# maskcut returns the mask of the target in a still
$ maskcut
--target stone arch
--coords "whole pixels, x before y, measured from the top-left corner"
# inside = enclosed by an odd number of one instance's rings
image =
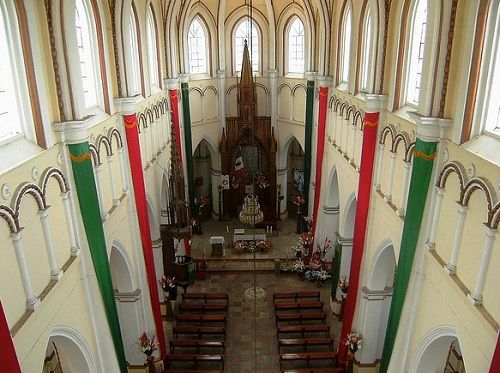
[[[353,192],[349,198],[346,204],[345,212],[343,222],[343,227],[342,236],[345,238],[352,238],[354,233],[355,218],[357,205],[357,199],[355,194]]]
[[[146,200],[149,222],[151,238],[153,241],[159,238],[159,229],[160,229],[159,225],[157,209],[156,208],[152,198],[151,197],[147,192],[146,195]]]
[[[68,326],[63,325],[53,327],[49,334],[49,339],[47,345],[47,351],[53,347],[53,342],[58,351],[58,354],[61,358],[61,363],[64,371],[75,372],[81,372],[98,373],[96,361],[91,348],[83,336],[75,329]]]
[[[327,201],[327,206],[330,207],[338,207],[340,203],[338,175],[336,167],[334,166],[331,173],[328,192]]]
[[[287,159],[290,146],[295,139],[298,142],[302,149],[304,149],[304,146],[294,134],[290,133],[286,138],[280,150],[279,155],[277,168],[285,168],[287,164]]]
[[[387,237],[380,245],[374,257],[370,273],[370,279],[368,282],[368,288],[372,290],[382,290],[388,287],[392,287],[392,285],[395,273],[396,261],[394,247],[391,239]]]
[[[136,287],[134,281],[134,270],[126,250],[121,242],[114,240],[111,247],[109,263],[113,287],[120,292],[130,292],[134,291]]]

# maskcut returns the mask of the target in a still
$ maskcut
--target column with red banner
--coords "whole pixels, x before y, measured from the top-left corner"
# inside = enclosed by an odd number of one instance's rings
[[[490,373],[500,372],[500,334],[497,339],[497,343],[493,358],[491,362],[491,364],[489,372]]]
[[[364,249],[366,235],[366,231],[372,188],[372,179],[376,147],[378,135],[378,128],[380,113],[386,102],[387,96],[367,94],[366,99],[365,113],[363,123],[363,139],[357,198],[358,196],[353,241],[353,247],[350,271],[349,286],[344,311],[344,315],[339,347],[339,356],[341,360],[346,357],[347,349],[345,342],[348,334],[351,330],[358,296],[360,271]]]
[[[0,366],[0,373],[21,373],[20,367],[13,342],[7,322],[3,309],[1,301],[0,302],[0,341],[2,360]]]
[[[332,81],[331,77],[318,77],[319,92],[318,123],[316,149],[316,157],[315,186],[313,208],[313,217],[312,236],[314,240],[316,231],[318,211],[321,192],[322,170],[324,155],[324,149],[326,138],[325,138],[328,96],[328,91]],[[314,241],[309,254],[311,257],[314,250]]]
[[[124,131],[126,136],[130,167],[140,233],[144,259],[146,270],[152,309],[156,330],[156,335],[160,345],[160,349],[162,356],[166,354],[166,344],[164,334],[157,283],[149,219],[148,215],[143,170],[141,158],[141,152],[139,140],[138,121],[136,110],[137,102],[137,98],[125,98],[120,100],[121,112],[123,116]]]

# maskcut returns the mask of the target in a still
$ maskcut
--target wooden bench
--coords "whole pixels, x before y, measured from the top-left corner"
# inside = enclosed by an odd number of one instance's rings
[[[337,365],[337,352],[305,352],[303,353],[292,353],[280,354],[280,370],[284,362],[291,361],[306,361],[307,366],[308,368],[311,361],[326,360],[331,360],[334,367]]]
[[[224,369],[224,355],[200,354],[167,354],[164,358],[164,367],[170,367],[172,362],[193,362],[196,368],[199,362],[220,362],[222,372]]]
[[[326,312],[310,312],[308,313],[279,313],[275,315],[275,322],[277,326],[279,322],[288,321],[298,321],[300,324],[304,321],[318,320],[326,323]]]
[[[303,292],[286,292],[274,293],[273,296],[273,303],[276,303],[277,300],[286,299],[294,299],[294,303],[299,301],[299,299],[308,298],[313,298],[317,301],[320,301],[320,292],[318,291],[305,291]]]
[[[197,322],[202,325],[208,323],[223,323],[226,327],[227,318],[227,314],[205,314],[201,315],[197,314],[180,314],[176,316],[176,322],[178,326],[182,323],[186,323]]]
[[[175,339],[170,341],[169,342],[170,352],[175,353],[175,348],[196,348],[198,352],[202,348],[222,348],[224,353],[225,348],[225,344],[224,340],[204,340],[182,339]]]
[[[277,329],[278,340],[281,333],[282,334],[300,334],[304,339],[305,333],[324,333],[325,337],[329,337],[330,330],[330,326],[325,324],[312,324],[308,325],[296,325],[278,326]]]
[[[281,354],[281,347],[293,347],[298,346],[303,347],[306,352],[308,346],[328,346],[330,351],[333,351],[333,346],[334,342],[333,338],[279,338],[278,341],[278,350]]]
[[[174,326],[173,329],[173,333],[174,339],[177,339],[178,335],[196,335],[197,339],[201,339],[201,336],[214,335],[222,335],[225,340],[226,332],[225,327],[218,327],[208,326],[210,327],[204,326],[200,327],[178,326]]]
[[[185,300],[202,300],[205,304],[209,301],[224,301],[225,304],[227,304],[229,298],[227,293],[184,293],[182,294],[182,298],[185,302]]]
[[[345,372],[344,368],[303,368],[299,369],[291,369],[283,370],[280,372],[285,373],[345,373]]]
[[[323,309],[323,302],[313,301],[315,302],[279,302],[274,304],[275,311],[294,310],[300,311],[303,310],[319,309]]]
[[[209,312],[227,312],[228,310],[228,305],[226,304],[193,304],[181,303],[180,306],[180,311],[184,313],[195,312],[200,312],[204,313]]]

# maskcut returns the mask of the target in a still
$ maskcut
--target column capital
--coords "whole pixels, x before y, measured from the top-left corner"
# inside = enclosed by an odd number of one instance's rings
[[[217,73],[217,77],[220,79],[222,79],[226,78],[227,72],[225,69],[218,69],[216,73]]]
[[[168,90],[178,89],[178,86],[179,78],[173,78],[171,79],[166,79],[165,82],[165,86],[166,86]]]
[[[421,115],[416,112],[407,112],[411,119],[415,121],[417,128],[417,137],[424,141],[433,142],[437,141],[444,136],[444,131],[451,125],[452,121],[451,119],[432,117],[426,117]]]
[[[116,110],[120,112],[123,115],[128,115],[133,114],[137,112],[138,104],[143,100],[142,96],[138,95],[138,96],[119,98],[114,99],[114,103]]]
[[[388,95],[369,94],[365,94],[365,112],[379,112],[382,110],[387,108]]]
[[[317,76],[318,85],[321,87],[324,87],[329,88],[333,86],[333,77],[329,76]]]
[[[272,69],[268,70],[268,77],[271,78],[276,78],[278,74],[278,70],[276,69]]]
[[[307,71],[306,73],[305,71],[305,76],[308,81],[314,81],[316,77],[317,73],[318,72],[312,71]]]
[[[188,83],[189,81],[189,74],[187,73],[183,73],[185,74],[179,74],[179,76],[181,83]]]
[[[54,123],[54,129],[59,142],[65,142],[69,144],[76,144],[88,141],[89,137],[88,133],[88,129],[93,121],[91,117],[84,118],[86,119],[64,122]]]

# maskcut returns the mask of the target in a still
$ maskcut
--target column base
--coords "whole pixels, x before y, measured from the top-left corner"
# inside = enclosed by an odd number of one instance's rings
[[[435,243],[433,242],[428,241],[427,240],[426,245],[429,251],[433,251],[435,248]]]
[[[26,302],[26,305],[29,311],[30,310],[35,310],[39,306],[41,302],[39,298],[38,297],[34,297],[30,299],[29,298]]]
[[[78,246],[75,246],[71,247],[71,256],[74,257],[78,257],[80,254],[80,248]]]
[[[56,281],[56,282],[60,280],[63,276],[64,272],[61,270],[60,269],[57,273],[51,274],[51,279],[52,281]]]
[[[396,211],[396,212],[399,217],[404,217],[405,213],[405,209],[403,208],[398,208]]]
[[[467,297],[470,302],[476,306],[478,306],[482,304],[483,297],[482,296],[477,294],[473,291],[473,292],[468,294]]]
[[[449,264],[447,264],[443,266],[443,267],[445,271],[446,272],[450,275],[452,275],[456,274],[456,266]]]

